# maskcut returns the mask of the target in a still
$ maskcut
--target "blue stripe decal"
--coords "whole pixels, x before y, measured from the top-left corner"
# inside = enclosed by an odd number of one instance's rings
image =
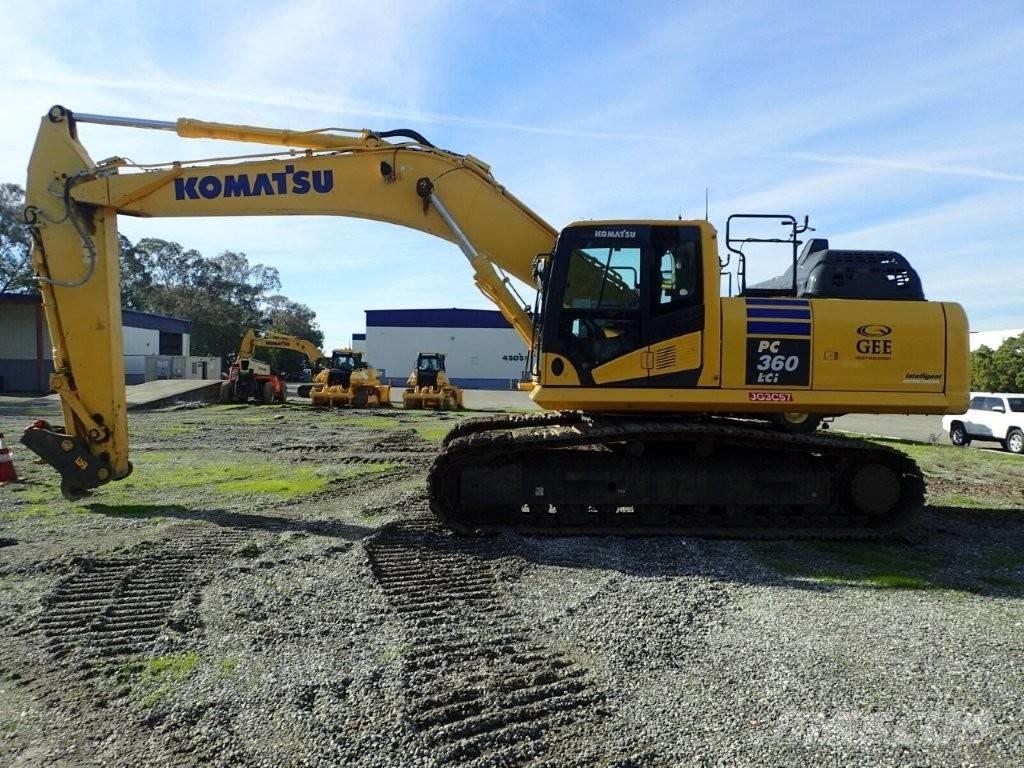
[[[811,323],[760,322],[754,322],[748,321],[747,326],[747,335],[779,335],[810,336],[811,328]]]
[[[769,318],[790,319],[811,320],[811,313],[809,309],[783,309],[761,308],[749,307],[747,310],[747,318]]]
[[[772,299],[749,298],[745,299],[747,306],[766,306],[770,307],[789,306],[805,307],[809,306],[809,300],[803,299]]]

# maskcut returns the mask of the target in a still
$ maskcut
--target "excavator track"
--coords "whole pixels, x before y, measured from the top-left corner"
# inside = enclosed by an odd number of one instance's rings
[[[431,509],[440,521],[459,533],[514,532],[553,535],[690,535],[737,538],[887,538],[905,526],[924,502],[925,482],[915,462],[901,452],[866,441],[832,435],[783,433],[749,422],[725,419],[685,420],[557,413],[472,419],[459,424],[447,438],[429,473]]]

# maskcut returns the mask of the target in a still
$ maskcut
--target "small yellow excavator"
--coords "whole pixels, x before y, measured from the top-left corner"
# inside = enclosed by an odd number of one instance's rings
[[[407,387],[403,394],[403,404],[406,409],[426,409],[449,410],[463,408],[463,391],[449,380],[446,373],[445,362],[447,356],[443,353],[430,353],[420,352],[417,357],[416,366],[407,381]]]
[[[287,389],[284,381],[278,372],[273,371],[269,364],[254,357],[255,350],[261,348],[287,349],[300,352],[306,356],[313,365],[325,357],[317,347],[308,341],[272,331],[263,337],[257,336],[255,329],[249,329],[243,338],[238,353],[229,368],[228,377],[221,385],[219,403],[245,403],[251,400],[263,403],[285,403],[287,399]]]
[[[316,375],[312,385],[308,389],[304,386],[299,389],[299,395],[308,394],[315,407],[353,407],[358,408],[390,406],[390,386],[381,382],[378,371],[363,361],[362,353],[346,348],[333,350],[329,366]]]

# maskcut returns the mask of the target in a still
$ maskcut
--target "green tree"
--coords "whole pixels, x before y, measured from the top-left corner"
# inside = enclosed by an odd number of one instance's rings
[[[279,293],[266,298],[267,330],[281,333],[308,341],[318,347],[322,347],[324,336],[316,321],[316,313],[307,305],[293,301]],[[275,369],[291,372],[298,372],[306,363],[303,354],[288,350],[262,349],[258,351],[259,358],[265,360]],[[317,361],[311,360],[308,365],[315,366]]]
[[[119,234],[121,287],[121,302],[123,308],[145,311],[149,308],[150,293],[153,287],[153,278],[145,254],[138,249],[123,235]]]
[[[309,307],[279,294],[281,283],[277,269],[260,264],[251,264],[244,253],[226,251],[212,258],[206,258],[199,251],[184,248],[181,244],[156,238],[145,238],[134,244],[120,235],[121,303],[126,308],[186,318],[192,321],[191,354],[215,356],[228,359],[234,356],[244,333],[251,327],[261,331],[272,330],[305,339],[321,347],[324,334],[317,325],[315,312]],[[286,351],[262,350],[259,355],[276,367],[291,371],[299,370],[303,362],[300,355]]]
[[[244,253],[227,251],[213,258],[206,258],[199,251],[184,248],[180,243],[154,238],[146,238],[133,245],[125,239],[121,242],[122,298],[125,306],[146,311],[186,318],[192,321],[191,354],[226,358],[234,354],[245,331],[251,327],[261,328],[265,326],[264,300],[267,293],[281,288],[277,270],[260,264],[251,265]]]
[[[1024,332],[1017,336],[1008,338],[995,350],[984,345],[971,354],[971,386],[974,391],[1005,392],[1024,392]]]
[[[268,329],[274,331],[297,337],[308,341],[319,347],[323,345],[324,335],[316,321],[316,313],[308,306],[299,302],[295,302],[280,294],[270,295],[266,300],[266,308],[269,322]]]
[[[29,230],[23,219],[24,191],[18,184],[4,183],[0,185],[0,292],[33,292],[36,287],[30,258],[31,248],[31,239]]]

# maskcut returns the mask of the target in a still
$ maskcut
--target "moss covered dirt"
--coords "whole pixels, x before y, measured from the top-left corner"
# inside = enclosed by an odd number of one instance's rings
[[[993,451],[893,442],[920,462],[929,484],[929,505],[900,539],[884,541],[717,541],[693,539],[459,537],[431,527],[425,492],[426,473],[444,435],[466,413],[314,410],[298,401],[281,406],[181,406],[130,413],[133,474],[74,504],[60,497],[57,477],[11,438],[32,418],[60,419],[53,402],[0,400],[0,423],[23,481],[0,487],[0,765],[602,765],[1015,764],[1024,749],[1019,713],[1024,683],[1024,460]]]

